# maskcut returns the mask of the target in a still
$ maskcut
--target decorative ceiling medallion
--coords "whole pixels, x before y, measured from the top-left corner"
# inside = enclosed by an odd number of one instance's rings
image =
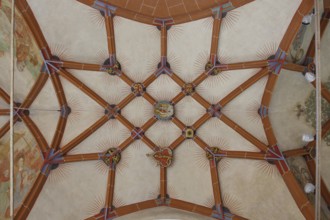
[[[183,136],[184,135],[186,139],[193,139],[195,134],[195,132],[191,127],[187,127],[183,132]]]
[[[102,159],[103,161],[107,166],[116,165],[120,162],[121,158],[121,155],[116,148],[112,148],[108,149],[102,156]]]
[[[145,88],[143,84],[141,83],[134,83],[131,88],[131,90],[134,94],[136,96],[142,96],[146,89]]]
[[[107,117],[110,119],[115,119],[117,115],[121,113],[121,111],[116,105],[112,104],[111,104],[105,109],[104,113],[109,116]]]
[[[222,72],[220,68],[214,68],[212,72],[209,74],[213,75],[217,75],[221,73]]]
[[[195,88],[193,84],[192,83],[188,83],[184,85],[182,89],[182,90],[186,95],[190,95],[195,92]]]
[[[116,75],[116,72],[114,67],[108,67],[107,66],[106,71],[109,75]]]
[[[152,156],[155,161],[156,159],[157,165],[164,167],[169,167],[171,165],[173,157],[173,153],[171,149],[169,148],[164,148],[151,154],[147,154],[147,156]]]
[[[205,66],[205,70],[208,71],[212,69],[213,68],[213,64],[210,62],[208,62]]]
[[[220,74],[222,72],[220,68],[216,68],[214,64],[213,64],[209,61],[205,66],[205,70],[209,72],[209,75],[214,75],[212,76]],[[217,65],[221,63],[217,62],[216,62]]]
[[[117,75],[117,70],[121,70],[121,64],[117,61],[115,61],[114,65],[111,65],[110,60],[111,59],[107,59],[104,63],[103,66],[104,64],[104,70],[110,75]]]
[[[136,140],[141,139],[144,135],[144,131],[139,127],[135,127],[131,132],[131,137]]]
[[[217,156],[215,157],[214,154],[219,154],[221,153],[221,149],[217,147],[212,147],[210,148],[211,152],[207,151],[206,154],[206,156],[208,160],[212,160],[214,157],[216,162],[219,162],[221,158]]]
[[[209,109],[207,109],[207,113],[208,113],[213,117],[217,117],[221,116],[221,108],[220,104],[214,104],[216,105],[211,105]]]
[[[154,110],[155,117],[160,120],[169,120],[173,117],[174,113],[174,107],[170,102],[166,101],[158,101],[160,102],[156,103]]]

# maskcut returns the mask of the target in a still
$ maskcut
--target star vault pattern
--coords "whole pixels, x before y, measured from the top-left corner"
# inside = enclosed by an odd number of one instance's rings
[[[300,27],[302,18],[311,11],[314,2],[310,0],[303,0],[295,14],[275,54],[265,60],[245,62],[230,64],[220,63],[217,53],[222,20],[228,12],[251,2],[253,0],[241,0],[219,1],[215,7],[205,9],[195,12],[180,14],[163,18],[141,13],[133,12],[128,9],[111,5],[111,1],[83,0],[78,1],[101,12],[105,20],[109,58],[102,65],[75,62],[62,60],[53,55],[26,0],[17,0],[17,8],[21,12],[32,32],[43,56],[44,62],[40,75],[24,101],[20,103],[15,103],[14,124],[18,121],[23,121],[31,132],[35,139],[44,159],[40,172],[33,186],[22,203],[16,214],[15,219],[23,219],[27,218],[45,183],[49,174],[61,164],[93,160],[102,160],[109,166],[104,208],[87,219],[110,219],[144,209],[160,206],[167,206],[197,213],[217,219],[246,219],[231,212],[223,206],[221,189],[217,169],[218,162],[224,157],[260,160],[265,160],[276,166],[288,188],[297,205],[306,219],[314,219],[314,209],[294,177],[286,161],[286,157],[297,156],[304,156],[312,174],[315,175],[315,164],[313,159],[314,141],[302,148],[283,152],[279,149],[269,118],[268,111],[273,90],[282,68],[302,72],[313,71],[314,43],[311,43],[304,66],[286,62],[286,54]],[[214,207],[210,208],[173,198],[167,192],[167,166],[160,165],[160,189],[158,197],[154,199],[116,208],[113,204],[114,196],[114,182],[116,174],[116,164],[120,163],[120,154],[137,139],[142,141],[155,153],[164,151],[162,147],[166,147],[175,156],[175,150],[187,139],[193,140],[204,152],[209,161],[214,199]],[[137,97],[142,97],[153,106],[163,100],[156,100],[148,93],[147,88],[161,75],[167,75],[181,88],[181,92],[174,97],[169,103],[175,107],[185,96],[190,96],[205,108],[205,114],[193,124],[184,124],[175,114],[168,119],[183,132],[175,141],[168,146],[158,146],[149,139],[145,133],[159,120],[156,115],[138,128],[121,114],[121,110]],[[114,16],[120,16],[140,22],[156,26],[161,33],[160,40],[161,51],[158,69],[142,82],[135,82],[122,71],[120,62],[116,59],[116,51],[113,20]],[[205,70],[197,78],[190,82],[186,82],[173,72],[168,61],[167,48],[168,30],[174,25],[204,18],[210,16],[214,17],[209,61],[205,65]],[[222,110],[226,105],[266,75],[268,79],[258,113],[261,117],[268,144],[263,143],[224,114]],[[60,145],[71,110],[66,98],[61,81],[62,76],[99,104],[104,110],[104,115],[88,128],[64,146]],[[49,77],[52,82],[59,102],[60,114],[55,134],[50,146],[47,142],[37,126],[29,116],[29,108],[32,104],[44,86]],[[120,79],[131,87],[131,93],[117,104],[109,103],[70,73],[68,69],[100,71]],[[258,148],[260,152],[231,151],[221,150],[221,146],[209,146],[198,134],[198,129],[211,118],[217,118],[235,131]],[[249,69],[260,68],[258,72],[216,103],[209,103],[195,90],[205,79],[229,70]],[[110,120],[117,120],[131,132],[130,136],[119,145],[104,152],[84,154],[68,155],[70,151]],[[322,195],[328,204],[330,204],[330,195],[322,180]],[[0,87],[0,95],[6,103],[10,103],[10,96]],[[329,19],[329,10],[323,17],[322,21],[323,33]],[[0,138],[10,129],[9,122],[0,129]],[[330,93],[323,87],[322,94],[326,100],[330,102]],[[330,121],[323,125],[323,136],[330,128]],[[1,110],[1,115],[9,115],[9,109]],[[183,1],[182,5],[188,4]]]

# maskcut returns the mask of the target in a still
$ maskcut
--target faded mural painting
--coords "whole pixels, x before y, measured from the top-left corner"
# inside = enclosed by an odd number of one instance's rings
[[[25,22],[23,17],[16,10],[15,17],[15,39],[16,49],[15,53],[16,57],[16,66],[18,71],[23,71],[26,67],[35,79],[40,71],[42,61],[39,50],[26,23]],[[0,57],[4,56],[5,54],[10,52],[10,32],[11,24],[10,26],[11,12],[11,5],[10,1],[6,0],[0,0],[0,21],[1,19],[0,28]]]
[[[42,162],[42,157],[31,134],[22,122],[18,122],[14,127],[14,209],[18,208],[21,202],[33,184],[38,173]],[[15,42],[16,48],[15,52],[16,58],[16,68],[15,77],[19,76],[24,69],[32,75],[33,79],[36,79],[40,71],[42,60],[39,54],[40,53],[28,27],[20,14],[16,12],[15,17]],[[10,184],[9,180],[10,176],[9,169],[9,150],[10,143],[9,132],[0,139],[0,219],[9,219],[10,212],[9,205],[9,190]],[[0,59],[4,59],[10,57],[11,3],[9,0],[0,0]],[[9,63],[8,66],[1,66],[0,69],[6,73],[9,68]],[[9,116],[0,116],[4,118]]]
[[[308,124],[315,128],[316,126],[316,119],[315,121],[316,115],[316,109],[315,90],[313,90],[305,101],[304,104],[298,103],[296,105],[295,109],[298,119],[302,116],[303,116]],[[330,118],[330,105],[326,100],[322,98],[322,113],[321,118],[322,124],[326,123]],[[330,132],[328,132],[323,139],[326,144],[326,145],[330,147]],[[327,82],[323,83],[324,86],[329,90],[330,90],[330,77]]]
[[[315,117],[316,119],[316,109],[315,90],[314,90],[305,102],[306,110],[306,121],[310,124],[315,128],[316,124]],[[322,99],[322,114],[321,116],[322,124],[326,123],[330,118],[330,104],[324,99]],[[330,146],[330,132],[328,132],[324,138],[323,140],[324,140],[327,146]],[[323,85],[329,90],[330,88],[330,79],[328,79],[328,81]]]
[[[15,209],[19,207],[19,205],[23,199],[32,185],[39,171],[42,162],[42,158],[30,133],[22,126],[16,126],[14,136],[14,205]],[[1,163],[0,168],[0,186],[1,192],[0,218],[9,218],[9,160],[8,162],[9,154],[9,135],[6,135],[1,141],[0,159]]]

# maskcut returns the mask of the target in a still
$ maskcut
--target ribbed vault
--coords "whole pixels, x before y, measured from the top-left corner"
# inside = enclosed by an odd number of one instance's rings
[[[104,19],[107,44],[107,58],[101,63],[89,63],[62,59],[53,53],[40,27],[32,9],[26,0],[16,0],[17,8],[24,18],[32,33],[42,56],[43,64],[37,79],[23,102],[15,102],[14,123],[23,122],[32,134],[43,157],[43,163],[32,187],[25,197],[15,215],[15,219],[26,219],[33,208],[50,174],[59,167],[71,163],[87,163],[91,161],[100,161],[106,168],[102,209],[92,215],[87,219],[111,219],[142,210],[162,206],[166,206],[191,212],[218,219],[246,219],[224,206],[225,189],[220,186],[221,178],[218,171],[222,161],[227,158],[259,160],[276,166],[298,208],[306,219],[314,219],[314,209],[289,168],[286,157],[304,156],[311,174],[315,177],[315,163],[313,157],[315,141],[298,149],[282,151],[278,145],[269,116],[269,108],[276,83],[282,69],[304,73],[313,71],[314,39],[311,43],[303,66],[287,62],[287,53],[299,30],[303,17],[313,9],[313,0],[302,0],[291,21],[275,53],[266,59],[260,60],[230,63],[223,61],[219,51],[220,31],[223,27],[223,21],[229,13],[241,7],[247,7],[253,0],[185,1],[187,0],[173,1],[162,0],[158,1],[77,0],[81,3],[98,11]],[[119,59],[116,44],[116,25],[114,21],[117,16],[154,26],[157,31],[160,48],[155,70],[147,74],[143,80],[137,80],[124,71],[126,63]],[[212,27],[210,48],[203,70],[195,77],[186,77],[173,70],[173,61],[168,53],[169,32],[177,25],[206,18],[212,17]],[[149,155],[144,160],[154,160],[158,165],[157,170],[150,171],[158,178],[159,188],[152,199],[121,205],[115,204],[117,184],[125,179],[116,179],[123,159],[127,151],[137,147],[142,152]],[[195,146],[204,156],[202,163],[206,161],[207,173],[204,187],[212,192],[211,207],[178,198],[169,185],[169,175],[171,179],[171,185],[176,185],[173,179],[180,178],[168,170],[185,159],[179,148],[190,150],[190,146]],[[261,102],[255,114],[259,114],[265,136],[265,141],[231,118],[228,105],[238,97],[242,95],[262,80],[266,81],[261,93]],[[69,140],[63,142],[63,137],[68,131],[67,124],[72,116],[72,108],[68,101],[68,95],[64,88],[64,82],[75,87],[89,99],[97,103],[98,112],[93,123]],[[51,81],[57,98],[59,114],[55,132],[50,143],[46,139],[30,115],[30,109],[47,82]],[[71,153],[79,148],[79,144],[95,134],[110,123],[117,123],[117,127],[125,131],[114,145],[91,153]],[[212,77],[224,76],[229,72],[238,73],[242,70],[251,71],[250,75],[218,100],[209,99],[205,94]],[[82,81],[74,71],[83,71],[87,74],[107,74],[117,80],[114,84],[122,84],[125,89],[120,91],[118,102],[110,102],[99,93],[99,88],[86,80]],[[214,140],[207,135],[209,123],[220,124],[248,143],[253,150],[235,150],[226,148],[226,143],[218,139]],[[130,105],[135,102],[140,104],[143,119],[134,121],[138,114],[131,115]],[[157,139],[153,131],[160,128],[163,133],[173,132],[174,139]],[[326,8],[321,24],[323,34],[328,23],[330,9]],[[330,206],[330,194],[322,180],[321,191],[324,199]],[[172,91],[161,90],[162,86],[158,80],[166,76]],[[0,88],[0,97],[9,105],[10,98],[7,92]],[[196,111],[190,115],[182,110],[188,102]],[[0,129],[0,138],[10,130],[9,121]],[[321,95],[329,102],[330,92],[323,86]],[[323,125],[322,135],[326,135],[330,128],[330,120]],[[0,109],[0,115],[9,115],[9,109]],[[171,100],[162,99],[164,93],[172,94]],[[200,178],[198,173],[195,175],[192,180]],[[132,152],[130,157],[139,157]],[[143,151],[137,145],[143,145]],[[179,159],[175,162],[177,154]]]

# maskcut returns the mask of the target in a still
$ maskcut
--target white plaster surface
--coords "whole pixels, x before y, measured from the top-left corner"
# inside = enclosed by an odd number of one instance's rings
[[[158,207],[152,209],[144,210],[121,217],[117,218],[119,220],[133,220],[137,219],[150,220],[156,220],[154,219],[161,220],[169,219],[176,220],[178,219],[183,220],[210,220],[214,218],[207,217],[197,214],[179,210],[177,209],[166,207]]]
[[[88,212],[94,205],[95,201],[99,195],[104,195],[106,189],[107,177],[107,173],[98,172],[95,160],[88,162],[83,162],[86,164],[82,166],[81,163],[73,163],[66,167],[63,175],[57,173],[57,179],[51,181],[51,176],[50,176],[38,198],[34,208],[27,219],[41,219],[46,217],[49,219],[83,219],[89,217]],[[61,169],[61,166],[57,169]]]
[[[258,59],[257,52],[268,44],[271,43],[279,44],[295,12],[299,6],[301,1],[300,0],[290,1],[257,0],[250,4],[238,9],[239,17],[238,21],[231,29],[221,32],[220,39],[220,48],[219,46],[220,53],[231,59],[230,62],[240,62]]]
[[[199,161],[204,159],[205,153],[197,144],[192,141],[186,141],[177,148],[175,152],[174,162],[172,166],[168,170],[168,184],[170,189],[169,195],[174,198],[205,206],[209,206],[209,200],[213,201],[213,194],[211,178],[210,169],[207,160],[205,166],[203,166],[194,160],[199,160]]]
[[[155,199],[158,195],[159,190],[160,168],[156,166],[156,164],[151,158],[147,158],[146,154],[152,153],[151,149],[143,143],[139,142],[134,142],[131,146],[127,148],[127,151],[124,151],[123,154],[129,154],[128,158],[126,159],[127,167],[121,171],[119,175],[116,175],[115,182],[115,196],[123,202],[123,204],[130,204],[144,201],[146,200]]]

